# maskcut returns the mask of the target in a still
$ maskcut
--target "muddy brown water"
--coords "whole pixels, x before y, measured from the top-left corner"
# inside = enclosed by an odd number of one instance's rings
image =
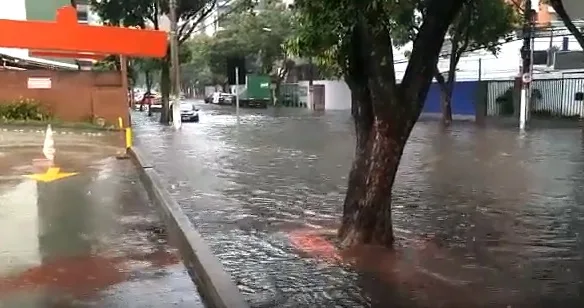
[[[317,235],[335,228],[339,218],[354,147],[353,126],[348,112],[333,112],[317,115],[297,109],[242,110],[241,125],[237,127],[234,109],[201,105],[201,123],[187,124],[179,131],[157,125],[155,120],[135,113],[137,144],[155,158],[155,167],[168,182],[168,187],[255,307],[474,307],[579,307],[583,306],[584,276],[584,145],[581,130],[574,128],[555,129],[550,124],[544,129],[534,129],[523,135],[512,126],[479,128],[469,123],[456,123],[447,131],[440,130],[434,121],[422,121],[416,126],[406,148],[394,189],[393,218],[399,242],[395,252],[380,251],[370,248],[350,252],[343,262],[336,262],[337,251],[330,251]]]

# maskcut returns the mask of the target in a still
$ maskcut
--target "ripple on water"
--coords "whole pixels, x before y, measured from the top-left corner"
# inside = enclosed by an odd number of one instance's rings
[[[389,301],[396,307],[447,307],[559,305],[565,307],[582,307],[580,295],[584,273],[583,209],[584,158],[580,131],[574,130],[539,130],[518,139],[516,130],[493,128],[485,131],[468,124],[456,124],[447,132],[442,132],[431,122],[420,122],[414,130],[403,157],[393,194],[394,206],[393,215],[399,249],[394,253],[360,251],[354,259],[361,267],[325,261],[337,252],[310,251],[308,242],[293,238],[298,230],[314,229],[325,230],[334,229],[340,213],[353,152],[353,129],[347,112],[315,116],[303,110],[242,110],[242,124],[237,130],[232,109],[203,106],[201,123],[184,126],[181,132],[160,128],[144,117],[135,115],[138,144],[155,156],[158,170],[171,186],[179,182],[173,193],[248,298],[258,307],[331,307],[333,302],[339,307],[385,307]],[[320,241],[317,247],[333,247]]]

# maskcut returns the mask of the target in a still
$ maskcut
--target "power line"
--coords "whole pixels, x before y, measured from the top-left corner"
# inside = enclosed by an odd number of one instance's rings
[[[236,1],[237,0],[231,0],[226,3],[214,9],[216,10],[228,7],[230,7],[230,10],[224,13],[220,14],[218,13],[216,18],[211,22],[209,23],[205,23],[207,19],[207,18],[203,19],[199,24],[203,24],[201,25],[203,26],[195,30],[203,32],[207,27],[212,26],[213,26],[220,21],[221,21],[229,15],[233,13],[242,8],[246,7],[247,3],[244,1],[239,2],[237,5],[231,6],[232,3]]]
[[[515,39],[505,40],[492,45],[492,47],[498,47],[506,44],[523,40],[523,38],[513,38]],[[538,38],[553,38],[564,37],[573,36],[570,34],[564,34],[560,35],[552,35],[535,37]],[[480,48],[476,48],[464,51],[464,53],[474,52],[477,51],[483,50],[486,48],[482,47]],[[404,59],[406,60],[402,60],[394,61],[394,65],[397,64],[401,64],[409,62],[409,59]],[[439,57],[447,57],[451,56],[451,53],[444,53],[439,55]],[[564,28],[566,27],[561,27]]]

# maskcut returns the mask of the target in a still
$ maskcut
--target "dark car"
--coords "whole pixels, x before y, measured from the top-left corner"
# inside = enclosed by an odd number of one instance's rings
[[[181,102],[180,104],[180,108],[181,120],[185,122],[199,122],[199,110],[193,103],[189,102]],[[170,114],[172,118],[172,111]]]

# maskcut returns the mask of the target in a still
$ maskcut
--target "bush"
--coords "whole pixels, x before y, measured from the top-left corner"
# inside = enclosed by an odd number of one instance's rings
[[[6,102],[0,102],[0,120],[5,121],[47,121],[52,119],[50,112],[45,108],[37,101],[33,99],[24,98],[20,98],[14,101]]]
[[[514,95],[516,91],[514,87],[509,87],[503,94],[496,98],[496,102],[500,105],[500,109],[501,115],[507,115],[505,116],[513,115],[515,111],[514,100]],[[532,90],[531,102],[533,103],[534,100],[542,100],[543,96],[540,90],[534,87]],[[520,98],[517,96],[518,100]]]

